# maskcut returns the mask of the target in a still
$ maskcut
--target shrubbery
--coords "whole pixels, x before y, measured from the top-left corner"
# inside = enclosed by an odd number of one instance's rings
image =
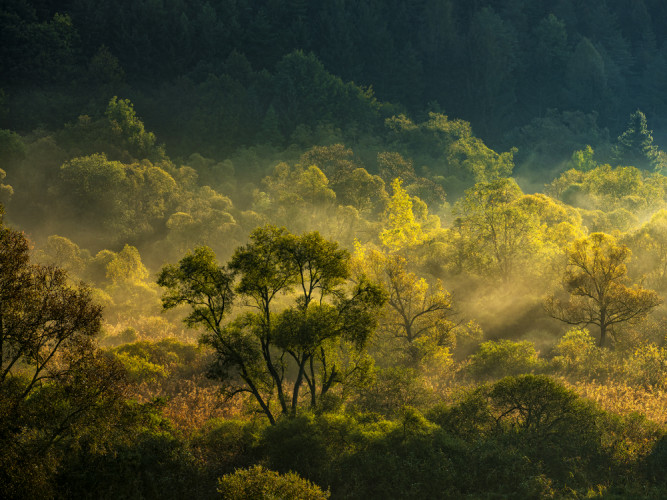
[[[543,368],[544,364],[538,357],[538,353],[532,343],[527,341],[515,342],[508,340],[488,341],[481,344],[477,352],[469,357],[469,363],[465,370],[476,379],[487,379],[498,378],[509,375],[515,375],[534,372]]]

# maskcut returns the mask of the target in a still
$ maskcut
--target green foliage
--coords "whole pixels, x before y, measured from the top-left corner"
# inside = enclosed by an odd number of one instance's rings
[[[141,261],[141,258],[136,248],[126,244],[122,251],[118,252],[107,265],[107,277],[114,284],[118,284],[126,282],[142,281],[148,278],[149,273]]]
[[[573,169],[577,170],[581,172],[586,172],[594,169],[597,165],[594,159],[594,152],[590,145],[586,145],[584,149],[575,151],[572,155],[571,161]]]
[[[249,499],[256,500],[262,500],[268,498],[284,499],[297,498],[308,500],[323,500],[329,498],[329,493],[324,491],[314,484],[302,478],[297,474],[290,472],[282,475],[258,465],[245,470],[239,469],[232,474],[226,475],[220,478],[218,486],[218,491],[224,499],[237,500]]]
[[[485,496],[534,497],[577,495],[584,496],[590,491],[611,488],[630,494],[634,487],[624,484],[628,477],[647,485],[634,467],[644,457],[651,453],[661,436],[658,427],[636,417],[621,419],[604,413],[557,382],[545,376],[526,375],[505,378],[492,385],[471,389],[452,406],[438,405],[424,415],[413,407],[405,406],[391,422],[370,414],[353,416],[340,414],[302,415],[295,419],[283,419],[263,433],[260,452],[272,469],[279,471],[294,471],[301,476],[330,487],[333,495],[344,497],[396,497],[405,498]],[[651,464],[659,464],[659,448],[655,448]]]
[[[166,378],[168,374],[164,367],[150,362],[144,359],[126,354],[120,353],[117,358],[126,371],[129,381],[136,384],[157,382],[157,380]]]
[[[568,324],[580,325],[595,324],[600,328],[599,347],[606,346],[606,332],[614,333],[612,329],[617,324],[639,321],[663,301],[656,293],[638,285],[628,286],[627,268],[625,262],[630,259],[631,251],[627,246],[618,244],[612,236],[602,233],[594,233],[589,236],[575,241],[567,251],[568,264],[563,274],[563,287],[570,297],[567,302],[552,295],[546,299],[545,304],[548,314]]]
[[[273,170],[272,174],[264,178],[265,194],[257,192],[254,196],[263,195],[268,195],[268,199],[263,199],[257,208],[266,214],[271,220],[284,225],[294,231],[307,230],[325,225],[321,222],[334,216],[333,212],[336,205],[336,194],[329,185],[329,179],[317,165],[308,165],[292,167],[286,163],[281,162]]]
[[[660,162],[657,145],[656,147],[653,143],[652,131],[648,130],[646,116],[638,110],[630,116],[627,128],[618,138],[615,153],[616,161],[622,165],[629,165],[645,169],[659,171],[663,166]]]
[[[475,379],[499,378],[509,375],[515,375],[528,373],[541,370],[543,364],[538,358],[538,354],[533,343],[526,341],[515,342],[507,340],[489,341],[480,344],[478,351],[469,357],[469,363],[465,368]]]
[[[500,179],[493,182],[477,184],[466,192],[466,196],[457,203],[455,213],[458,217],[449,233],[452,244],[451,252],[459,270],[471,271],[478,274],[494,276],[507,283],[527,272],[540,258],[544,258],[549,249],[545,244],[546,234],[541,233],[540,216],[547,218],[550,214],[545,210],[536,209],[530,198],[526,197],[513,179]]]
[[[667,349],[658,346],[654,344],[647,343],[640,346],[633,351],[624,361],[623,371],[629,382],[635,385],[650,388],[656,388],[663,389],[667,388]]]
[[[395,418],[400,412],[403,407],[408,406],[422,408],[427,406],[434,398],[433,391],[428,387],[426,382],[419,372],[414,368],[397,366],[399,367],[378,368],[371,373],[372,377],[368,384],[357,389],[350,405],[359,411],[367,413],[381,415],[387,418]]]
[[[258,445],[261,433],[266,424],[257,420],[245,420],[225,418],[208,420],[192,437],[192,446],[207,466],[207,473],[216,479],[225,474],[232,473],[236,469],[249,467],[258,457]]]
[[[169,309],[181,304],[190,305],[191,311],[184,321],[190,326],[203,326],[206,332],[202,340],[214,348],[217,354],[210,373],[227,384],[230,395],[242,392],[250,392],[272,424],[276,420],[270,406],[275,394],[281,413],[295,415],[300,402],[299,393],[303,385],[309,390],[311,408],[333,387],[346,381],[348,374],[356,372],[355,356],[340,354],[361,350],[375,326],[377,310],[383,305],[384,297],[379,287],[363,280],[352,288],[346,287],[349,254],[315,232],[296,236],[281,228],[267,226],[258,228],[250,235],[250,243],[237,249],[229,264],[229,272],[217,265],[214,254],[209,248],[200,248],[185,256],[177,266],[164,267],[157,282],[167,290],[162,300],[164,308]],[[224,324],[235,293],[244,298],[258,312],[247,312]],[[279,313],[273,312],[277,296],[298,289],[293,305],[285,308]],[[284,374],[290,366],[298,372],[291,388]]]
[[[590,334],[587,329],[572,328],[566,332],[564,336],[558,341],[554,349],[553,363],[559,368],[567,372],[571,371],[580,372],[593,370],[592,363],[597,350],[594,339]]]
[[[396,251],[402,249],[408,249],[424,242],[427,237],[424,233],[421,225],[416,219],[413,210],[413,203],[407,192],[403,189],[401,179],[397,177],[392,182],[392,195],[385,213],[385,228],[380,234],[380,241],[391,251]]]
[[[156,283],[167,290],[162,297],[163,308],[170,309],[182,303],[191,305],[192,311],[185,320],[187,325],[193,327],[201,325],[210,328],[219,328],[225,313],[227,313],[233,299],[232,282],[232,275],[217,264],[213,251],[207,247],[201,247],[196,249],[194,253],[188,254],[180,261],[178,266],[169,265],[162,270]]]
[[[458,194],[475,182],[491,182],[510,175],[514,166],[513,159],[516,149],[500,154],[487,147],[482,140],[473,135],[470,123],[460,120],[450,120],[446,115],[439,113],[429,113],[429,119],[422,123],[416,124],[404,115],[395,116],[386,120],[385,124],[390,131],[393,141],[402,147],[410,157],[428,159],[448,191]],[[409,174],[406,182],[411,180]],[[406,168],[401,175],[405,176]]]
[[[491,386],[483,386],[470,392],[461,402],[451,408],[441,408],[431,414],[431,418],[445,429],[468,440],[481,440],[486,451],[472,458],[476,464],[489,467],[503,480],[498,486],[488,486],[492,489],[510,486],[506,474],[515,466],[525,484],[513,486],[524,490],[534,480],[532,487],[561,488],[581,488],[585,490],[598,481],[606,482],[606,475],[613,450],[605,447],[600,441],[604,432],[600,427],[609,421],[607,417],[558,383],[545,376],[524,375],[504,378]],[[493,466],[491,460],[497,460],[501,465]]]
[[[29,260],[29,245],[23,234],[0,224],[0,446],[3,451],[0,455],[0,480],[4,497],[53,496],[53,477],[58,468],[63,442],[75,447],[82,433],[112,417],[124,395],[123,373],[118,364],[97,349],[96,340],[101,328],[101,308],[93,302],[91,291],[84,286],[71,284],[62,269],[31,264]]]
[[[116,432],[111,441],[95,447],[93,443],[72,452],[59,477],[63,494],[70,494],[83,497],[112,498],[140,496],[144,498],[181,498],[185,495],[192,494],[202,497],[212,496],[216,482],[205,477],[187,441],[169,426],[154,408],[140,408],[128,414],[123,424],[128,428]]]
[[[382,284],[387,293],[387,301],[380,320],[380,327],[373,340],[373,352],[380,365],[389,366],[399,363],[414,366],[428,362],[441,363],[445,367],[449,353],[448,348],[456,346],[455,324],[451,319],[453,306],[451,296],[444,288],[440,280],[430,284],[424,279],[409,271],[408,259],[397,253],[385,253],[369,248],[364,248],[358,245],[353,260],[353,273],[360,277],[365,275]]]
[[[125,73],[117,57],[113,55],[106,45],[101,45],[97,51],[90,60],[88,67],[88,74],[90,79],[94,82],[100,84],[116,85],[122,83],[125,79]]]
[[[119,317],[126,315],[154,314],[159,306],[157,290],[154,284],[146,281],[149,276],[148,270],[144,265],[138,250],[134,247],[126,244],[120,252],[110,255],[98,255],[100,260],[95,263],[99,264],[107,259],[105,276],[108,285],[104,287],[104,292],[108,294],[113,302],[113,306],[107,308],[107,315]]]
[[[174,254],[179,255],[197,246],[208,246],[220,252],[229,253],[240,236],[239,232],[240,226],[232,214],[234,212],[232,202],[229,198],[218,193],[207,185],[192,191],[192,196],[182,201],[178,207],[178,211],[174,211],[166,220],[166,225],[168,232],[165,242]]]
[[[665,197],[665,188],[662,176],[651,175],[632,166],[620,166],[613,169],[608,163],[585,171],[569,170],[553,181],[547,188],[549,193],[568,204],[586,210],[600,210],[608,212],[611,217],[613,211],[623,210],[640,217],[663,206]],[[627,230],[637,225],[635,221],[617,220],[593,227],[599,230],[611,231],[614,229]]]
[[[170,376],[181,376],[190,372],[198,357],[198,349],[195,345],[182,343],[174,339],[164,339],[156,342],[144,341],[139,341],[135,338],[121,346],[114,349],[113,352],[126,369],[131,382],[138,384],[145,382],[152,383],[162,380]]]
[[[156,145],[156,136],[151,132],[145,131],[143,122],[137,117],[132,104],[128,99],[118,99],[115,95],[109,102],[105,115],[109,121],[112,133],[118,137],[126,150],[136,158],[141,159],[145,158],[151,161],[158,161],[164,159],[164,152],[163,147]]]
[[[344,84],[340,79],[326,71],[323,65],[313,53],[305,54],[301,51],[296,51],[284,56],[277,64],[274,79],[274,97],[272,103],[277,113],[281,117],[283,133],[288,137],[300,124],[312,127],[321,122],[339,123],[345,115],[353,120],[364,115],[373,113],[373,100],[364,100],[361,90],[352,84]]]
[[[667,210],[661,209],[653,214],[649,221],[645,222],[639,229],[627,235],[624,239],[636,257],[629,264],[629,271],[632,276],[643,276],[647,286],[660,291],[664,291],[667,285],[667,242]]]
[[[21,160],[25,159],[26,153],[26,147],[20,136],[16,133],[5,129],[0,129],[0,166],[3,170],[13,172],[18,166]]]
[[[47,242],[44,248],[36,254],[36,259],[41,262],[47,265],[53,265],[61,268],[74,275],[82,275],[85,268],[91,259],[89,253],[83,250],[68,238],[56,235],[52,235],[48,237]]]
[[[177,199],[178,191],[176,182],[172,176],[161,168],[147,162],[129,165],[107,159],[106,154],[93,154],[89,156],[78,157],[64,163],[60,169],[60,176],[52,190],[58,195],[55,205],[59,219],[52,219],[57,226],[62,226],[64,234],[77,234],[80,239],[91,239],[114,243],[129,237],[153,233],[174,207]],[[79,228],[72,229],[65,222],[68,217],[75,217],[81,223]]]
[[[12,497],[205,497],[215,495],[215,482],[241,496],[327,496],[302,477],[346,498],[433,498],[664,497],[664,429],[637,416],[610,417],[546,377],[516,376],[458,394],[461,382],[550,370],[597,398],[603,382],[632,385],[658,405],[666,386],[664,332],[657,293],[667,291],[664,213],[667,184],[660,171],[665,159],[639,110],[622,133],[617,122],[637,101],[659,132],[665,109],[664,14],[656,1],[612,1],[590,6],[571,2],[429,0],[401,2],[210,1],[179,2],[43,2],[12,0],[0,6],[0,183],[0,199],[12,202],[12,219],[41,242],[34,256],[43,264],[68,270],[72,278],[92,279],[97,290],[74,284],[61,270],[28,264],[26,240],[9,229],[0,234],[10,248],[0,264],[0,442],[0,495]],[[542,294],[563,270],[563,293],[547,299],[547,312],[569,324],[600,326],[600,345],[613,333],[616,350],[598,348],[587,330],[571,329],[557,342],[547,365],[529,342],[484,342],[479,324],[461,318],[473,313],[493,335],[520,335],[529,327],[557,337],[534,298]],[[192,415],[261,413],[266,419],[213,421],[179,435],[160,414],[159,404],[135,405],[122,401],[173,392],[184,385],[180,411]],[[136,342],[176,332],[170,321],[179,315],[202,335],[206,351],[174,341]],[[214,408],[201,375],[210,352],[209,376],[222,382],[225,395],[250,394]],[[154,268],[181,257],[160,272],[164,308],[174,312],[156,320],[157,289],[146,281]],[[100,314],[92,299],[105,306],[110,353],[98,353],[92,338],[99,330]],[[548,186],[550,196],[526,193],[510,178],[516,161],[520,186],[530,193],[563,164],[570,168]],[[357,239],[361,249],[383,244],[388,255],[368,251],[352,273],[348,251]],[[172,163],[155,135],[169,142]],[[453,218],[444,200],[449,199],[458,201]],[[610,145],[608,129],[621,136]],[[636,323],[651,313],[651,323]]]

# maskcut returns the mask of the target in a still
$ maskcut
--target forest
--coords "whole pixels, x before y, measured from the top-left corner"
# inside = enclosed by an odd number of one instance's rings
[[[0,8],[0,498],[225,498],[229,499],[506,498],[667,498],[667,179],[667,5],[657,0],[379,0],[318,2],[303,0],[60,0],[4,0]]]

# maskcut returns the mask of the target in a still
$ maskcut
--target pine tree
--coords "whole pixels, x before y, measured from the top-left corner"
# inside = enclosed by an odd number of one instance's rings
[[[648,129],[645,115],[639,109],[631,115],[627,128],[623,134],[618,137],[615,149],[615,160],[621,165],[653,170],[659,167],[660,159],[658,147],[653,144],[652,131]]]

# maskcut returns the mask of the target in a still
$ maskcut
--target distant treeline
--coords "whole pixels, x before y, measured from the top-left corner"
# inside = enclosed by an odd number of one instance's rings
[[[605,128],[615,137],[623,130],[628,114],[643,109],[654,129],[661,130],[667,106],[662,91],[667,83],[667,59],[665,52],[667,10],[659,0],[609,0],[604,2],[512,0],[413,0],[310,2],[303,0],[227,0],[219,1],[147,0],[91,1],[5,0],[0,13],[0,127],[28,131],[40,125],[50,127],[75,119],[80,114],[100,114],[113,94],[128,97],[141,109],[147,123],[176,153],[198,151],[224,156],[240,146],[269,141],[287,145],[326,123],[353,138],[401,110],[420,120],[427,111],[443,112],[471,122],[476,132],[493,146],[501,148],[532,143],[543,136],[588,134],[577,146],[605,139]],[[388,111],[373,98],[394,104]]]

